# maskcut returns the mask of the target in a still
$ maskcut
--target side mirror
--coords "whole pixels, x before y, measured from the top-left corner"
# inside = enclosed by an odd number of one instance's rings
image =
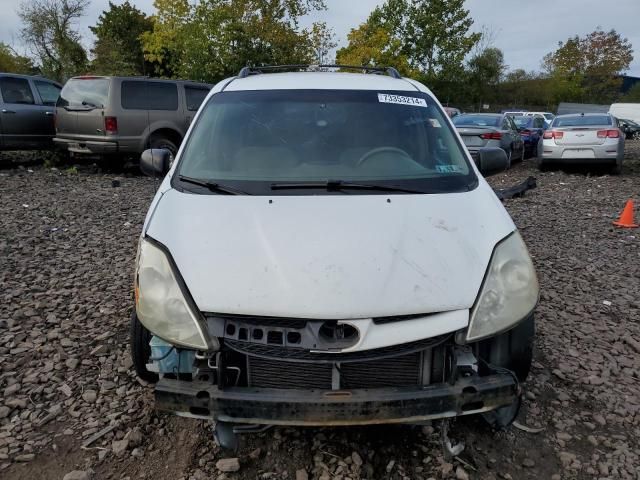
[[[152,177],[163,177],[169,170],[171,165],[172,155],[170,151],[166,149],[147,149],[142,154],[140,160],[140,170],[146,175]]]
[[[478,167],[481,173],[486,177],[506,170],[509,165],[509,161],[505,151],[500,148],[490,147],[492,148],[483,148],[478,151]]]

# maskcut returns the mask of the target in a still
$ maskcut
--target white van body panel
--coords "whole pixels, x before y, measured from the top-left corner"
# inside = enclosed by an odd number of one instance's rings
[[[456,331],[468,327],[469,317],[469,309],[463,310],[450,311],[402,321],[402,328],[398,328],[398,324],[393,322],[389,323],[377,324],[371,319],[360,319],[337,322],[341,324],[349,324],[355,327],[359,333],[359,338],[357,343],[347,348],[336,350],[336,353],[345,353],[386,347],[392,345],[399,345]]]
[[[609,112],[610,114],[619,119],[631,120],[637,123],[640,123],[640,103],[615,103],[611,105]]]
[[[483,181],[472,192],[426,195],[236,196],[191,194],[169,189],[159,200],[145,233],[168,248],[200,311],[233,314],[320,319],[365,319],[375,317],[467,310],[474,304],[495,244],[515,230],[514,224],[489,186]]]

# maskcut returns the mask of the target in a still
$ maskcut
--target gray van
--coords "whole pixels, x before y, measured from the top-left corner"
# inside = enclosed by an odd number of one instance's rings
[[[47,149],[53,146],[52,140],[55,135],[54,116],[54,108],[62,87],[57,83],[42,77],[4,73],[0,73],[0,150],[20,150]]]
[[[165,80],[139,77],[81,76],[72,78],[64,85],[56,106],[56,137],[53,141],[61,148],[78,155],[129,155],[138,154],[148,148],[165,148],[175,155],[191,121],[212,85],[185,81]]]

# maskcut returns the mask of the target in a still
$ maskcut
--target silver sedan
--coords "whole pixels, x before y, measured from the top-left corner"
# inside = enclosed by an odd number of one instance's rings
[[[544,133],[542,142],[539,147],[540,167],[553,163],[589,164],[598,163],[610,165],[613,173],[620,173],[624,156],[625,139],[616,119],[608,114],[571,114],[556,117],[548,130]]]
[[[512,161],[523,160],[525,153],[524,142],[518,129],[510,115],[485,113],[478,114],[461,114],[453,117],[452,121],[473,159],[477,162],[480,149],[491,147],[502,148],[508,156],[510,166]]]

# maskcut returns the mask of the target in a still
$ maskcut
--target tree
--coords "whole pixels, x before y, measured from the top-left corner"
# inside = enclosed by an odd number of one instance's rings
[[[163,65],[164,74],[206,81],[216,81],[236,73],[245,65],[311,63],[313,59],[313,46],[310,40],[298,26],[298,19],[313,10],[325,8],[322,0],[207,0],[191,5],[185,0],[156,0],[154,4],[157,10],[152,31],[142,35],[146,59]]]
[[[474,102],[480,104],[487,103],[491,103],[497,98],[496,93],[496,88],[503,76],[506,69],[503,52],[499,49],[494,47],[489,47],[473,56],[468,62],[468,84],[472,93],[472,98]]]
[[[134,6],[128,0],[119,6],[109,1],[109,9],[102,12],[95,26],[89,27],[96,38],[92,52],[95,58],[92,63],[92,70],[98,74],[143,75],[152,71],[153,65],[149,62],[145,62],[141,36],[146,32],[150,32],[153,28],[153,21]]]
[[[374,9],[366,21],[348,34],[349,44],[338,52],[338,58],[362,62],[366,64],[374,63],[395,66],[403,73],[421,77],[429,84],[450,82],[463,72],[463,61],[475,43],[480,39],[481,35],[469,32],[473,22],[469,16],[469,11],[463,8],[465,0],[387,0],[383,5]]]
[[[71,76],[85,71],[87,64],[87,55],[81,43],[81,38],[73,23],[82,17],[88,4],[88,0],[25,0],[18,9],[18,14],[23,24],[21,32],[24,41],[31,47],[41,63],[41,70],[44,75],[62,81]]]
[[[626,93],[622,98],[622,102],[635,103],[640,103],[640,82],[633,85]]]
[[[32,59],[18,54],[15,50],[5,43],[0,42],[0,71],[2,72],[24,74],[34,74],[36,70]]]
[[[473,22],[469,15],[469,10],[464,8],[464,0],[413,0],[409,9],[408,22],[403,29],[407,35],[407,47],[412,64],[423,72],[427,79],[452,80],[462,72],[464,59],[481,37],[480,33],[469,33]]]
[[[313,51],[314,61],[315,64],[324,64],[331,63],[329,56],[330,52],[338,45],[335,41],[335,35],[332,29],[327,26],[326,22],[314,22],[310,31],[305,32],[305,36],[309,39],[310,44]]]
[[[570,38],[565,42],[560,42],[557,50],[545,56],[543,60],[543,67],[550,76],[565,84],[560,90],[565,90],[576,96],[580,96],[585,101],[606,103],[612,101],[618,94],[621,84],[620,74],[628,70],[633,59],[633,49],[631,43],[614,30],[607,32],[599,29],[583,37],[575,36]]]
[[[392,37],[391,33],[383,26],[365,22],[356,29],[352,29],[348,35],[348,45],[338,50],[336,54],[336,62],[340,64],[360,66],[394,66],[402,75],[409,76],[412,72],[408,58],[403,52],[403,45],[401,41]]]

